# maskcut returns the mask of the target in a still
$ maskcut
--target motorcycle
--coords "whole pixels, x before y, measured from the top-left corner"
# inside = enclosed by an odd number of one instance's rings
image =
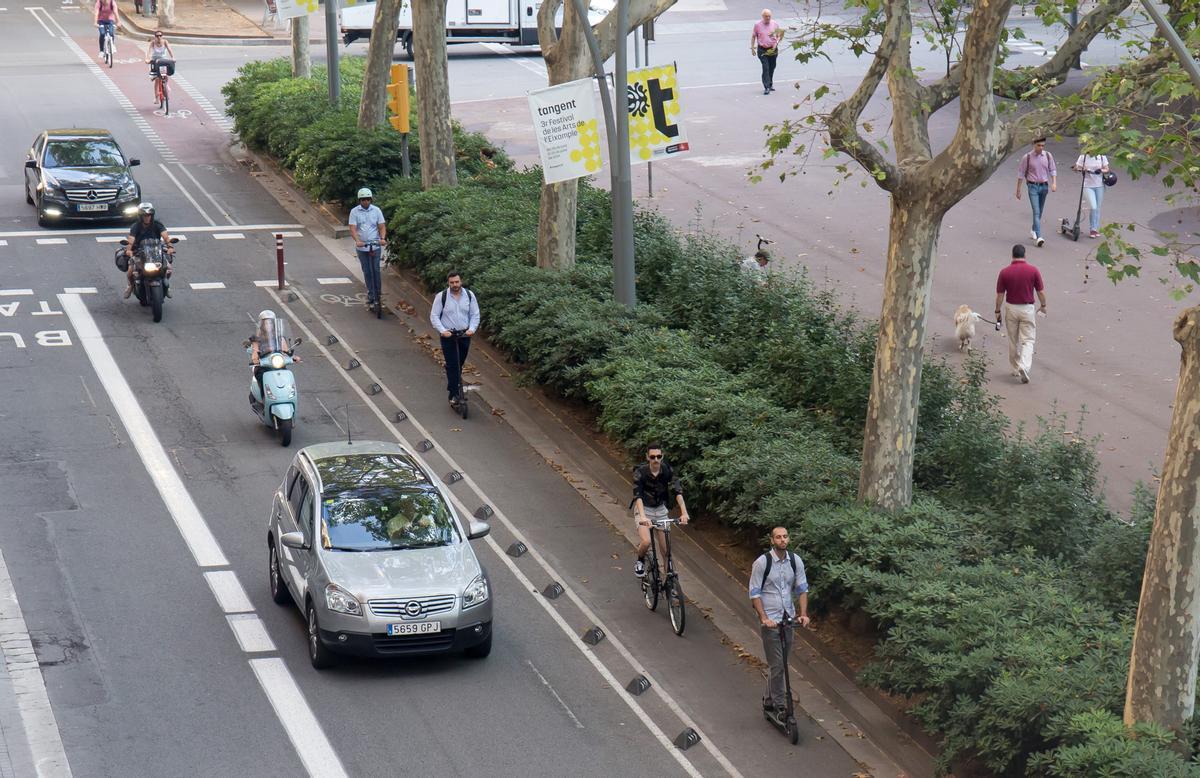
[[[281,326],[278,333],[267,339],[256,338],[259,345],[259,361],[257,365],[251,360],[250,365],[255,368],[251,376],[249,399],[251,409],[265,425],[279,432],[281,446],[287,447],[291,443],[298,402],[298,394],[295,379],[290,367],[296,360],[293,356],[294,348],[302,343],[302,338],[297,338],[289,344]],[[243,342],[248,354],[252,355],[252,340]]]
[[[161,322],[163,304],[173,270],[173,254],[167,251],[162,239],[144,239],[133,256],[133,280],[134,292],[141,306],[151,306],[153,322]],[[120,267],[124,252],[118,251],[118,267]],[[122,239],[120,243],[122,247],[127,247],[129,243],[128,239]],[[178,238],[172,238],[170,242],[174,244],[178,242]]]

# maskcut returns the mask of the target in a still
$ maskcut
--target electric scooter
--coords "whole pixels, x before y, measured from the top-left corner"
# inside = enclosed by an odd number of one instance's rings
[[[1080,230],[1082,206],[1082,202],[1084,194],[1084,187],[1088,171],[1084,170],[1081,176],[1081,185],[1075,220],[1073,226],[1067,217],[1062,218],[1059,227],[1060,233],[1074,241],[1078,241],[1080,234]]]
[[[291,442],[298,403],[298,394],[294,376],[289,367],[294,361],[292,352],[303,340],[297,337],[291,344],[291,350],[284,351],[276,346],[276,350],[268,351],[270,344],[260,344],[259,364],[249,363],[257,369],[252,373],[249,394],[250,408],[264,424],[279,432],[281,446],[288,447]],[[248,354],[252,352],[249,340],[244,344]]]
[[[764,707],[764,718],[788,738],[793,745],[797,744],[799,740],[799,729],[794,713],[794,705],[790,685],[790,672],[785,656],[784,669],[786,707],[783,711]],[[777,626],[782,645],[788,645],[786,638],[786,629],[794,623],[786,617],[778,622]]]
[[[467,392],[462,379],[462,370],[463,366],[462,361],[461,351],[459,347],[460,339],[466,337],[465,330],[451,330],[455,345],[456,360],[458,368],[458,390],[456,395],[451,401],[451,406],[454,411],[460,415],[463,420],[467,419],[469,414],[469,409],[467,397]]]

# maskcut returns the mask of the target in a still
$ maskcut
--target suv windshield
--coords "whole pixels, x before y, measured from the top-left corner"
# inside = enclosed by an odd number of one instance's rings
[[[398,550],[449,545],[455,538],[455,529],[447,507],[435,488],[374,487],[342,491],[334,494],[326,493],[323,499],[321,528],[322,544],[326,549],[346,551]]]
[[[105,139],[71,139],[73,140],[51,141],[47,145],[43,162],[44,168],[85,167],[123,167],[125,163],[122,153],[113,141]]]

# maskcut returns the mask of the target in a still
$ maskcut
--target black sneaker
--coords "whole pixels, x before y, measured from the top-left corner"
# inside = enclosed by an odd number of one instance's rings
[[[645,575],[645,565],[644,561],[639,559],[635,563],[634,568],[634,572],[635,576],[640,578]]]

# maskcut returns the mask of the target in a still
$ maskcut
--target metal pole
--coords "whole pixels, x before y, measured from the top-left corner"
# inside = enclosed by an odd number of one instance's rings
[[[1176,55],[1182,67],[1188,74],[1196,89],[1200,91],[1200,67],[1186,47],[1175,30],[1154,5],[1148,0],[1142,0],[1142,4],[1158,27],[1160,32]]]
[[[647,173],[648,197],[652,199],[653,195],[652,161],[647,161],[646,165]],[[647,67],[650,67],[649,56],[649,50],[651,37],[643,34],[645,50],[644,61]],[[648,29],[652,30],[652,22],[647,24],[651,25]]]
[[[583,25],[584,34],[592,56],[595,75],[599,82],[606,132],[609,141],[610,171],[613,207],[613,237],[614,293],[616,299],[632,307],[636,303],[635,288],[633,281],[633,252],[632,229],[622,238],[622,232],[625,224],[632,225],[632,200],[629,188],[628,165],[628,144],[613,139],[619,135],[626,136],[628,125],[628,104],[625,89],[626,73],[621,71],[621,83],[615,86],[620,102],[620,116],[616,114],[604,70],[604,64],[598,42],[589,24],[584,0],[573,0],[578,22]],[[623,156],[626,163],[624,199],[620,195],[620,161]],[[624,14],[625,0],[620,0],[617,8]],[[628,219],[623,218],[620,213],[623,209],[628,211]],[[621,296],[627,289],[630,294],[627,300]],[[622,280],[627,268],[628,283]],[[622,64],[625,57],[619,54]]]
[[[338,35],[337,15],[338,5],[337,0],[324,0],[325,16],[326,50],[328,77],[328,88],[330,104],[336,109],[340,103],[339,54],[337,47]]]
[[[617,184],[613,192],[614,244],[614,294],[617,301],[631,308],[636,305],[635,259],[634,254],[630,152],[628,134],[629,130],[627,84],[628,37],[628,10],[629,0],[617,0],[618,25],[617,46],[615,61],[614,84],[617,99],[614,115],[616,127],[615,159],[619,162]]]
[[[633,44],[635,59],[635,68],[641,68],[640,53],[640,35],[639,28],[634,28],[633,33]]]
[[[1069,34],[1073,34],[1078,26],[1078,4],[1070,10],[1069,25]],[[1081,54],[1076,54],[1073,59],[1071,66],[1073,69],[1082,70],[1081,59]]]
[[[283,237],[282,233],[275,233],[278,285],[278,289],[282,290],[286,287],[285,276],[285,265],[284,256]]]

